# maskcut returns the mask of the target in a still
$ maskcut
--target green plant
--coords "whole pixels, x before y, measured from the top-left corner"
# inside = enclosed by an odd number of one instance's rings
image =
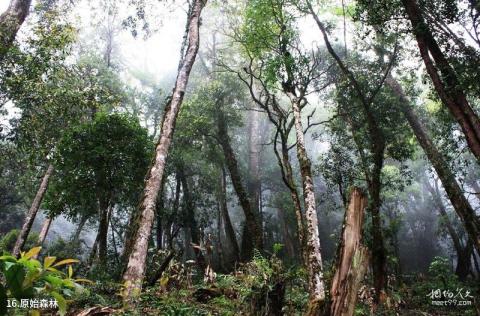
[[[4,252],[7,252],[13,248],[16,241],[19,233],[19,229],[13,229],[4,235],[0,240],[0,254]],[[28,237],[26,243],[25,248],[30,248],[34,246],[37,242],[38,240],[38,234],[32,232]]]
[[[2,277],[2,281],[0,284],[0,298],[2,298],[0,305],[0,314],[6,313],[7,296],[18,300],[35,298],[42,299],[56,299],[60,315],[65,315],[67,308],[67,300],[85,291],[79,282],[91,282],[85,279],[74,279],[72,264],[80,262],[75,259],[65,259],[57,262],[56,257],[46,256],[42,263],[35,258],[41,250],[41,247],[36,247],[26,252],[22,252],[19,259],[7,254],[0,257],[0,269]],[[66,272],[59,271],[59,267],[66,267]],[[39,315],[39,311],[37,310],[32,313]]]

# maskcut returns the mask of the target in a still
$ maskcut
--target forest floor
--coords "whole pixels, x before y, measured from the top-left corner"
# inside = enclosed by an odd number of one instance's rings
[[[69,315],[77,315],[81,311],[90,308],[91,312],[82,316],[93,315],[102,307],[111,308],[110,312],[121,315],[163,315],[167,316],[198,315],[301,315],[305,312],[308,296],[305,271],[300,268],[285,269],[279,260],[258,258],[230,274],[219,274],[210,282],[206,282],[179,263],[173,264],[165,274],[152,287],[146,287],[132,311],[126,312],[121,309],[121,299],[118,295],[120,286],[112,282],[98,282],[90,288],[90,294],[76,301],[71,305]],[[473,280],[466,282],[461,282],[449,271],[442,269],[442,262],[434,262],[437,273],[406,276],[400,281],[390,278],[390,286],[382,308],[372,312],[372,292],[368,283],[372,281],[367,278],[366,283],[360,290],[355,315],[410,315],[414,316],[443,315],[456,315],[473,316],[478,315],[480,292],[479,284]],[[439,303],[451,306],[438,306]]]

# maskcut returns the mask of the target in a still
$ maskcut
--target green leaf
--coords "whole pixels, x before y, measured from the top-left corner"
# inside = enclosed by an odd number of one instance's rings
[[[57,301],[59,309],[59,314],[62,316],[66,314],[67,308],[67,303],[64,297],[60,294],[58,292],[52,291],[51,294]]]
[[[23,298],[23,287],[22,287],[25,277],[25,270],[23,266],[19,264],[15,264],[8,269],[5,273],[5,276],[7,287],[10,291],[11,295],[18,299]]]
[[[49,256],[44,259],[44,267],[45,269],[49,267],[55,262],[56,258],[57,257],[51,257]]]
[[[28,271],[22,285],[24,289],[32,286],[33,284],[38,278],[41,274],[41,270],[39,269],[34,269]]]
[[[42,248],[42,247],[38,246],[40,247],[35,247],[31,249],[26,253],[24,255],[22,252],[22,259],[29,259],[37,255],[38,255]]]
[[[57,267],[63,265],[74,263],[78,263],[80,261],[76,259],[64,259],[66,260],[62,260],[53,265],[53,267]]]

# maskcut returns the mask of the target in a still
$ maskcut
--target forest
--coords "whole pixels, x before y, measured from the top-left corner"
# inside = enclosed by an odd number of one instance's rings
[[[480,0],[0,0],[0,315],[169,315],[303,315],[307,316],[398,315],[480,315]]]

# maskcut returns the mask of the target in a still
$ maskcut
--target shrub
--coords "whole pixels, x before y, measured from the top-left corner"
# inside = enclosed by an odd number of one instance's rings
[[[34,258],[40,251],[42,247],[36,247],[25,253],[23,251],[19,259],[7,254],[0,257],[0,270],[1,274],[0,293],[1,302],[0,305],[0,314],[5,314],[7,310],[7,298],[15,298],[16,300],[27,299],[34,299],[45,300],[56,299],[60,315],[65,315],[67,308],[67,299],[71,299],[85,291],[79,282],[89,282],[88,280],[82,279],[74,279],[72,264],[78,263],[78,260],[72,259],[66,259],[59,261],[54,257],[45,257],[42,263]],[[66,268],[66,272],[59,271],[59,267]],[[37,309],[33,314],[40,314]]]

